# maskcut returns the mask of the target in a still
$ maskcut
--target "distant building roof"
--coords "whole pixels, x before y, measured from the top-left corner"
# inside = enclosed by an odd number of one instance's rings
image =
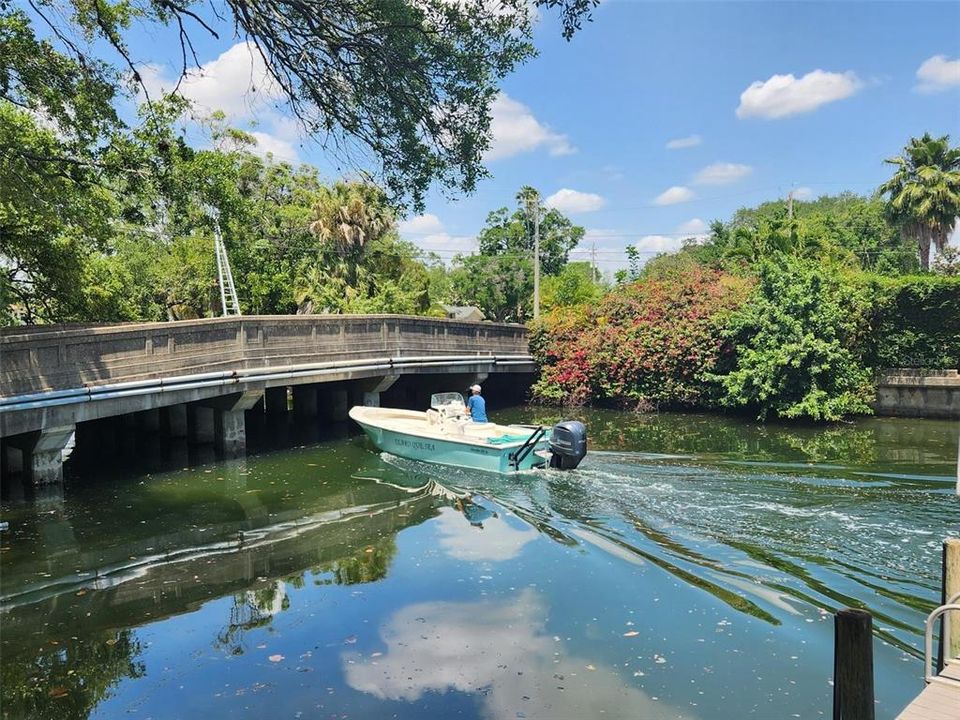
[[[448,318],[463,321],[479,321],[486,320],[483,311],[474,306],[465,306],[441,305],[445,312]]]

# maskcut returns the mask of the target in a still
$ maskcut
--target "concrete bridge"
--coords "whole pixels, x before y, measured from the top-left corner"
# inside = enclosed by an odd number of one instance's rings
[[[466,388],[470,383],[490,380],[488,387],[516,400],[529,384],[534,367],[528,352],[526,329],[521,326],[377,314],[372,316],[257,316],[220,318],[165,323],[0,329],[0,476],[18,472],[38,483],[61,481],[63,460],[73,442],[101,442],[96,430],[108,422],[119,422],[171,438],[185,438],[193,444],[211,444],[226,455],[244,451],[246,440],[246,413],[294,413],[300,420],[346,421],[348,408],[354,404],[412,406],[425,405],[431,392]]]

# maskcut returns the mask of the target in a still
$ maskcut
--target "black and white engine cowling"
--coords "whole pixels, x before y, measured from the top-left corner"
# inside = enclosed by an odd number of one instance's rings
[[[586,429],[583,423],[573,420],[567,420],[557,423],[552,429],[549,443],[551,452],[550,463],[551,468],[566,470],[571,470],[576,468],[585,456],[587,451],[587,436]]]

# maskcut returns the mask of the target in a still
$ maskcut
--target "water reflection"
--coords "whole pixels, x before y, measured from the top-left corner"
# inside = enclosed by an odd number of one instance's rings
[[[139,659],[142,649],[132,630],[102,631],[93,634],[83,633],[77,628],[77,635],[56,640],[41,641],[27,657],[17,654],[5,654],[0,667],[0,686],[2,690],[2,715],[4,719],[63,720],[70,718],[86,718],[95,707],[110,695],[112,688],[123,678],[136,679],[143,677],[146,668]]]
[[[249,649],[246,640],[248,631],[269,625],[274,616],[290,607],[290,597],[287,591],[287,582],[278,579],[267,583],[258,589],[244,591],[233,596],[228,623],[219,631],[213,646],[231,655],[242,655]],[[294,586],[303,586],[303,576],[298,576],[291,581]]]
[[[875,615],[878,700],[886,718],[900,708],[921,665],[904,652],[917,652],[924,613],[938,597],[940,541],[956,530],[956,498],[951,494],[957,441],[956,424],[873,421],[826,429],[761,427],[699,416],[642,417],[589,412],[593,452],[574,472],[542,471],[509,478],[382,457],[362,437],[171,471],[78,474],[47,503],[8,500],[1,509],[11,528],[0,536],[1,716],[8,718],[164,717],[429,717],[682,717],[690,707],[712,718],[814,716],[829,705],[830,611],[841,605],[867,606]],[[520,422],[544,411],[537,408],[497,418]]]
[[[459,692],[479,695],[485,717],[500,719],[533,718],[693,718],[697,716],[656,700],[600,662],[568,654],[561,638],[545,633],[548,608],[543,597],[529,588],[509,598],[471,602],[433,602],[413,604],[394,613],[379,630],[386,652],[374,658],[351,653],[343,655],[343,669],[348,686],[381,699],[416,702],[427,693]]]
[[[870,418],[843,425],[761,424],[743,418],[709,414],[662,414],[640,415],[612,411],[582,410],[579,414],[589,428],[591,448],[607,451],[641,452],[694,457],[700,462],[712,459],[779,463],[789,460],[798,469],[821,464],[834,464],[842,468],[880,466],[886,472],[893,466],[909,466],[920,478],[934,475],[955,476],[959,426],[951,421],[880,418]],[[502,421],[552,424],[561,418],[555,410],[534,409],[507,413]]]
[[[523,548],[538,537],[537,530],[515,518],[508,517],[488,508],[479,501],[474,500],[453,508],[448,507],[441,509],[437,522],[440,548],[452,559],[466,561],[490,561],[497,562],[509,560],[519,555]]]
[[[248,634],[266,626],[292,605],[291,591],[304,587],[308,573],[316,586],[370,583],[384,579],[396,555],[396,534],[437,514],[437,493],[430,487],[400,491],[388,486],[335,475],[322,480],[302,473],[295,480],[277,482],[285,474],[270,460],[227,462],[197,472],[168,474],[144,480],[125,490],[124,502],[100,503],[97,494],[111,487],[98,487],[58,505],[24,505],[11,514],[10,533],[4,533],[0,603],[2,670],[0,690],[3,718],[86,718],[123,678],[138,679],[145,673],[137,627],[193,612],[219,598],[231,598],[229,609],[211,643],[222,654],[235,657],[249,651]],[[310,468],[319,465],[309,460],[295,465]]]

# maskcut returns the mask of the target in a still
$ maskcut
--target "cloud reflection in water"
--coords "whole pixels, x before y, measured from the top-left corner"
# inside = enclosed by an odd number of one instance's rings
[[[468,602],[433,602],[414,604],[396,612],[381,629],[381,637],[386,646],[384,655],[376,658],[347,653],[342,660],[347,685],[384,700],[415,702],[428,692],[443,693],[450,691],[483,694],[484,716],[501,720],[520,718],[554,720],[561,718],[692,718],[696,717],[653,699],[613,671],[593,660],[565,655],[563,643],[543,633],[547,608],[541,597],[530,588],[509,599]]]
[[[517,527],[518,520],[506,517],[501,513],[484,519],[481,528],[471,524],[466,517],[453,508],[442,508],[440,515],[436,522],[439,532],[439,544],[448,556],[456,560],[469,561],[502,561],[509,560],[517,556],[525,545],[538,537],[538,533],[534,528],[524,525]]]

